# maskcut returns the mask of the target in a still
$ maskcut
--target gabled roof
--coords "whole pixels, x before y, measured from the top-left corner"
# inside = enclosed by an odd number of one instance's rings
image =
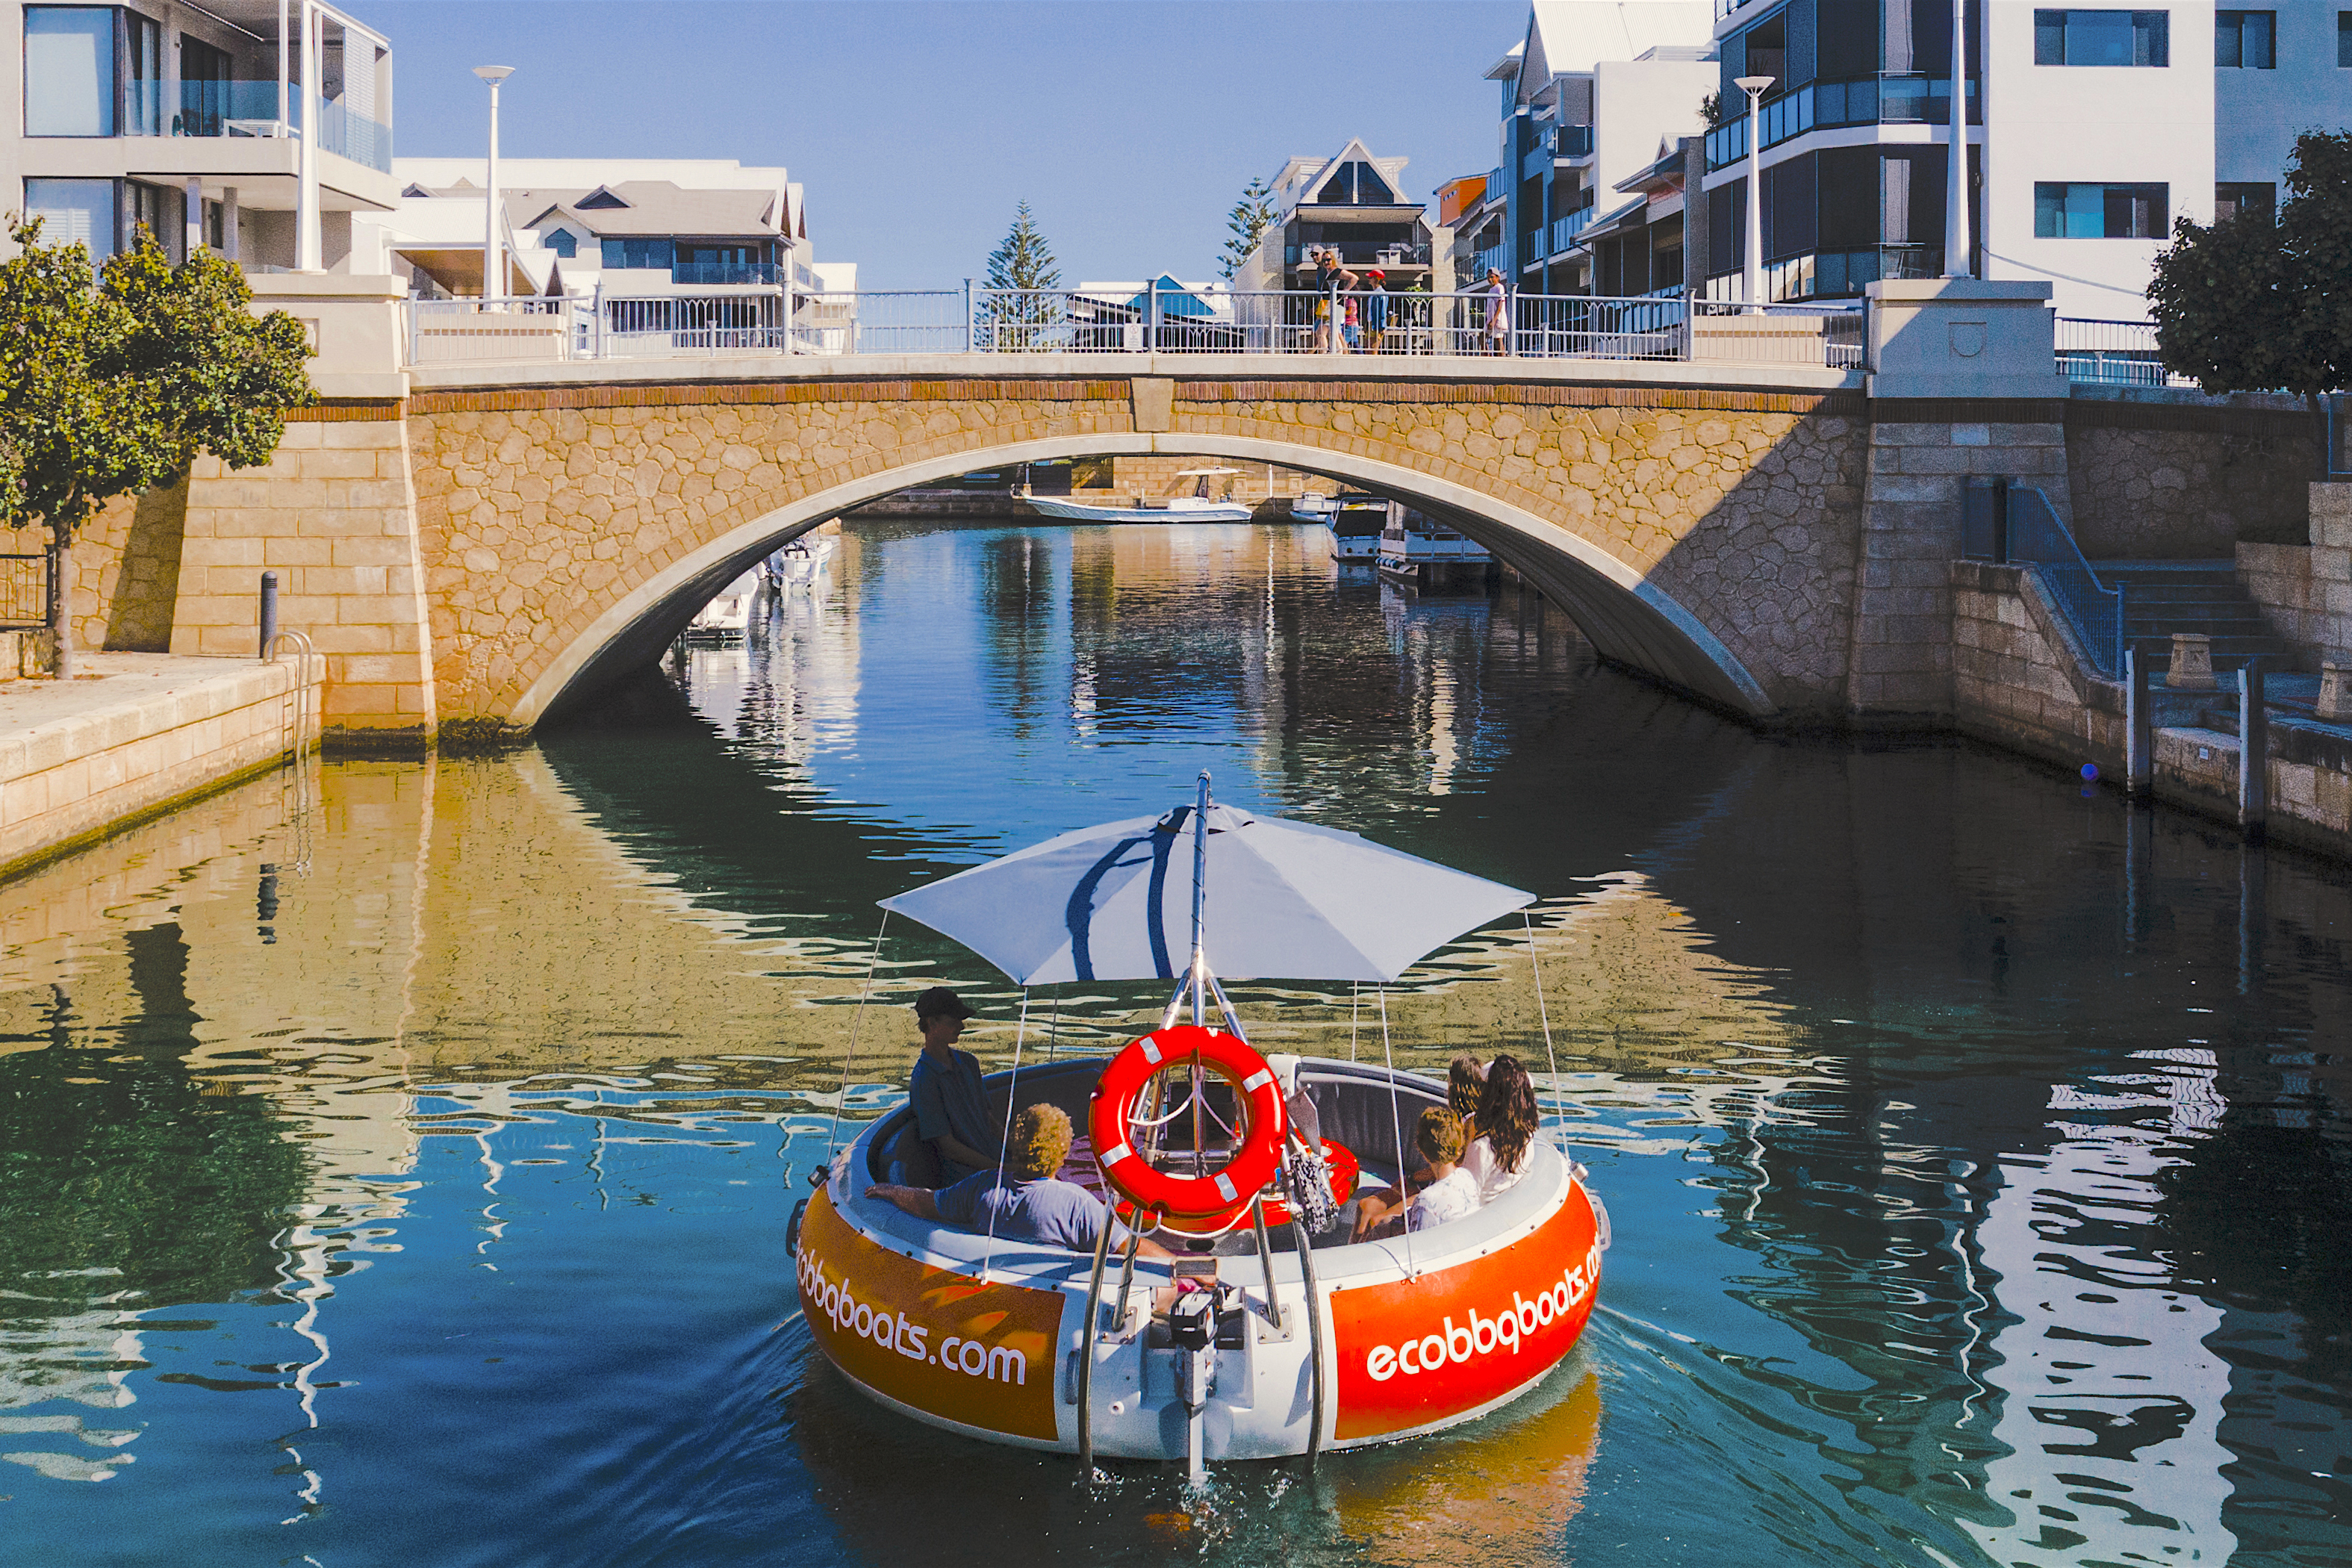
[[[776,237],[778,193],[771,188],[687,189],[667,181],[625,181],[587,188],[535,188],[501,185],[509,223],[531,228],[561,217],[581,232],[600,237],[685,236],[714,238]],[[479,188],[460,184],[425,193],[430,197],[470,196],[479,200]]]
[[[1524,106],[1560,74],[1591,71],[1599,61],[1633,60],[1658,45],[1706,45],[1713,37],[1713,7],[1708,0],[1532,0],[1529,24],[1518,70],[1517,100]]]
[[[1312,204],[1318,192],[1349,162],[1360,162],[1370,164],[1387,184],[1397,205],[1415,206],[1405,198],[1401,174],[1411,160],[1407,158],[1375,158],[1360,138],[1351,138],[1337,155],[1321,160],[1294,156],[1286,164],[1275,185],[1286,216],[1302,204]]]
[[[626,209],[634,205],[607,185],[601,184],[580,197],[572,205],[575,210],[607,210]]]

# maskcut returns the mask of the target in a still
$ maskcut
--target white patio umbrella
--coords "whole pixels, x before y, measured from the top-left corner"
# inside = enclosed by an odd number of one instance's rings
[[[1190,971],[1196,937],[1208,972],[1228,977],[1391,982],[1432,950],[1533,900],[1531,894],[1372,843],[1355,834],[1210,805],[1078,829],[882,901],[883,905],[971,948],[1024,986],[1060,982],[1179,978]],[[1196,866],[1204,871],[1205,910],[1194,907]]]

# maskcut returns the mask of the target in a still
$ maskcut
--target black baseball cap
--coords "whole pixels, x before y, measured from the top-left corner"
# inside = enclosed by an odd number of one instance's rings
[[[945,1016],[965,1020],[974,1016],[972,1010],[966,1005],[955,991],[946,986],[935,986],[926,990],[916,998],[913,1007],[919,1019]]]

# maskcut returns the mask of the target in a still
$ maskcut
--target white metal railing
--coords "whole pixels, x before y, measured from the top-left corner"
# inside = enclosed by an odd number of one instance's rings
[[[2196,380],[2167,372],[2162,363],[2154,322],[2060,318],[2055,322],[2057,360],[2060,373],[2074,383],[2150,387],[2194,387]]]
[[[411,364],[606,360],[722,354],[793,355],[1116,353],[1468,355],[1632,360],[1738,359],[1858,369],[1864,354],[1863,311],[1822,305],[1769,307],[1764,311],[1700,300],[1701,340],[1695,348],[1691,304],[1677,292],[1631,298],[1505,293],[1498,307],[1488,291],[1175,291],[1150,287],[1131,297],[1068,290],[943,290],[849,293],[775,289],[723,294],[421,300],[405,302]]]

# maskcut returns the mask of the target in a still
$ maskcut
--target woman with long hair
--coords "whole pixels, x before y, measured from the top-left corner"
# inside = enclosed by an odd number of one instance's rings
[[[1517,1184],[1524,1173],[1540,1118],[1531,1079],[1516,1057],[1498,1055],[1487,1068],[1483,1094],[1475,1118],[1478,1135],[1464,1153],[1460,1166],[1476,1183],[1482,1205]]]

